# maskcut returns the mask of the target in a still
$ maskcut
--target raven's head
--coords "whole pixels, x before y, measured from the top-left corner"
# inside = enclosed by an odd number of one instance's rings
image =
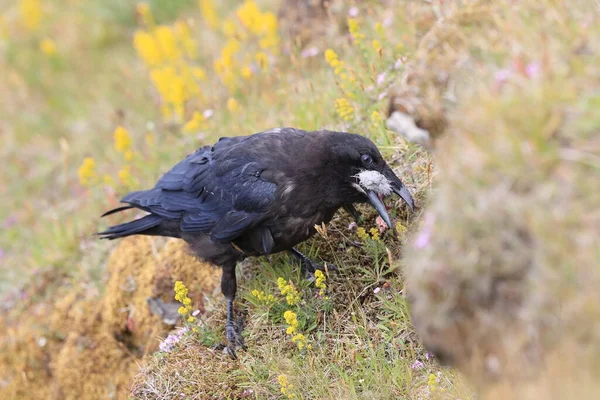
[[[374,143],[366,137],[354,134],[336,132],[332,135],[330,147],[333,161],[330,165],[336,174],[338,183],[344,187],[345,203],[369,202],[377,211],[386,224],[391,228],[392,224],[382,199],[386,196],[394,193],[401,197],[413,211],[414,205],[413,198],[402,182],[394,173],[388,164],[384,160]]]

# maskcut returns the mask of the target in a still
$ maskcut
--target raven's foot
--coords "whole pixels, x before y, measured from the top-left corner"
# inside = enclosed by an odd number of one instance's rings
[[[242,334],[244,322],[243,324],[243,318],[239,317],[236,322],[227,323],[226,328],[226,336],[228,343],[227,345],[221,343],[215,346],[213,350],[220,350],[227,353],[233,360],[237,359],[236,350],[240,348],[247,352],[247,345],[246,347]]]
[[[339,270],[336,265],[327,263],[321,264],[311,260],[309,258],[305,258],[305,259],[301,261],[301,272],[306,279],[310,282],[314,281],[315,279],[314,275],[317,270],[325,272],[335,271]]]

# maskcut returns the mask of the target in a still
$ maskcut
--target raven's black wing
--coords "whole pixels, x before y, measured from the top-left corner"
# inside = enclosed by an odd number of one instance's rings
[[[166,173],[161,178],[153,189],[147,191],[133,192],[125,196],[121,201],[166,219],[179,220],[181,232],[209,234],[215,242],[228,242],[234,240],[244,232],[260,224],[269,205],[274,201],[277,188],[276,184],[264,178],[265,167],[262,162],[244,151],[244,142],[248,137],[223,138],[214,146],[203,147],[187,157]],[[263,250],[268,250],[268,236],[263,242]]]

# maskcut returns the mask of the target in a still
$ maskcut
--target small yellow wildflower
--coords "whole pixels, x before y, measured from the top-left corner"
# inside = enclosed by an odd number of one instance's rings
[[[288,399],[292,399],[297,398],[297,395],[293,392],[294,387],[293,385],[289,383],[287,376],[283,375],[279,375],[278,378],[278,382],[280,386],[280,390],[283,395]]]
[[[132,141],[127,130],[123,126],[118,126],[115,130],[113,135],[114,137],[114,146],[115,150],[121,153],[124,153],[131,149]]]
[[[229,98],[227,101],[227,108],[230,112],[234,112],[238,110],[239,106],[239,104],[236,99],[232,98]]]
[[[177,21],[174,26],[173,31],[181,47],[184,51],[186,55],[189,59],[194,60],[198,57],[198,47],[195,41],[192,37],[190,26],[186,22],[182,21]]]
[[[179,301],[183,305],[178,309],[178,313],[183,316],[182,317],[186,318],[188,322],[194,322],[196,318],[191,315],[192,309],[192,302],[188,295],[188,290],[182,281],[176,281],[174,289],[175,293],[175,300]]]
[[[428,387],[430,392],[432,393],[436,393],[438,390],[439,386],[436,376],[432,373],[430,373],[428,379]]]
[[[347,20],[349,32],[350,32],[357,43],[360,43],[361,40],[365,38],[365,34],[360,33],[360,25],[358,19],[354,18],[348,18]]]
[[[105,185],[110,186],[112,186],[114,183],[114,181],[111,175],[105,174],[103,177],[103,181]]]
[[[339,116],[343,118],[345,120],[351,120],[353,116],[354,110],[354,109],[346,98],[340,98],[336,100],[335,104],[335,108]]]
[[[358,237],[362,240],[365,240],[370,237],[369,236],[366,231],[363,227],[359,227],[356,232]]]
[[[291,282],[286,282],[285,279],[280,277],[277,282],[279,288],[282,295],[286,296],[286,300],[289,305],[297,305],[300,301],[300,296],[298,292]]]
[[[377,22],[375,26],[375,30],[379,36],[383,37],[385,34],[384,28],[382,23],[381,22]]]
[[[136,12],[141,16],[142,20],[143,23],[147,26],[152,26],[154,23],[153,17],[150,8],[149,4],[144,2],[141,2],[136,4]]]
[[[134,156],[134,152],[132,150],[128,150],[123,153],[124,158],[126,161],[130,161],[132,160]]]
[[[31,31],[37,30],[42,18],[41,0],[20,0],[19,6],[22,20],[25,26]]]
[[[48,56],[52,56],[56,54],[57,52],[57,48],[55,42],[51,39],[46,38],[42,40],[41,41],[39,45],[40,50],[46,55]]]
[[[203,68],[197,67],[193,67],[192,66],[191,71],[195,79],[196,78],[198,80],[203,81],[207,79],[207,77],[206,73]]]
[[[267,295],[264,291],[260,291],[255,289],[251,293],[259,302],[267,306],[270,306],[276,302],[276,301],[275,297],[271,294]]]
[[[320,289],[319,294],[322,298],[324,295],[327,287],[326,282],[326,277],[324,273],[320,270],[316,270],[314,274],[315,278],[315,287],[316,287]]]
[[[401,222],[397,222],[395,226],[395,229],[399,237],[401,237],[407,230],[407,229]]]
[[[301,350],[306,347],[307,347],[306,339],[305,335],[301,334],[297,334],[292,337],[292,342],[294,342],[297,346],[299,350]]]
[[[199,112],[194,112],[194,113],[191,120],[187,122],[183,128],[183,131],[187,133],[192,133],[206,128],[206,120],[204,116]]]
[[[170,26],[165,25],[161,25],[156,28],[154,33],[155,33],[156,40],[160,47],[161,53],[163,55],[164,59],[172,61],[179,59],[181,54],[180,50],[176,43],[175,36],[173,31]]]
[[[90,186],[97,176],[95,160],[91,157],[86,157],[83,161],[81,166],[79,167],[78,172],[79,179],[81,184],[85,186]]]
[[[237,31],[237,27],[233,21],[228,19],[223,22],[223,27],[222,29],[225,36],[230,37],[230,38],[236,36]]]
[[[380,233],[378,229],[376,228],[371,228],[369,231],[373,240],[379,240],[380,238]]]
[[[154,37],[154,36],[147,32],[139,30],[134,33],[134,46],[137,52],[139,57],[143,60],[146,65],[151,66],[156,66],[162,62],[162,58],[159,46]]]
[[[245,66],[241,68],[240,75],[245,79],[250,79],[252,76],[252,69],[250,68],[251,67]]]
[[[129,185],[132,183],[131,168],[129,165],[127,165],[120,169],[118,173],[118,177],[121,183],[125,185]]]
[[[199,0],[199,8],[200,6],[202,16],[208,27],[214,30],[218,26],[219,20],[215,7],[213,0]]]
[[[378,111],[374,110],[371,114],[370,118],[373,125],[373,126],[378,127],[379,127],[383,119],[381,115]]]
[[[380,42],[377,40],[373,40],[372,42],[372,46],[374,50],[378,52],[382,51],[382,47]]]

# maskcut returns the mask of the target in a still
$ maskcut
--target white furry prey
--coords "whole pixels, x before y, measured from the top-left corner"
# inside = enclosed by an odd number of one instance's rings
[[[373,191],[384,196],[386,196],[392,193],[392,188],[390,182],[384,175],[377,171],[371,170],[364,170],[353,176],[358,179],[360,188],[364,191],[367,190]]]

